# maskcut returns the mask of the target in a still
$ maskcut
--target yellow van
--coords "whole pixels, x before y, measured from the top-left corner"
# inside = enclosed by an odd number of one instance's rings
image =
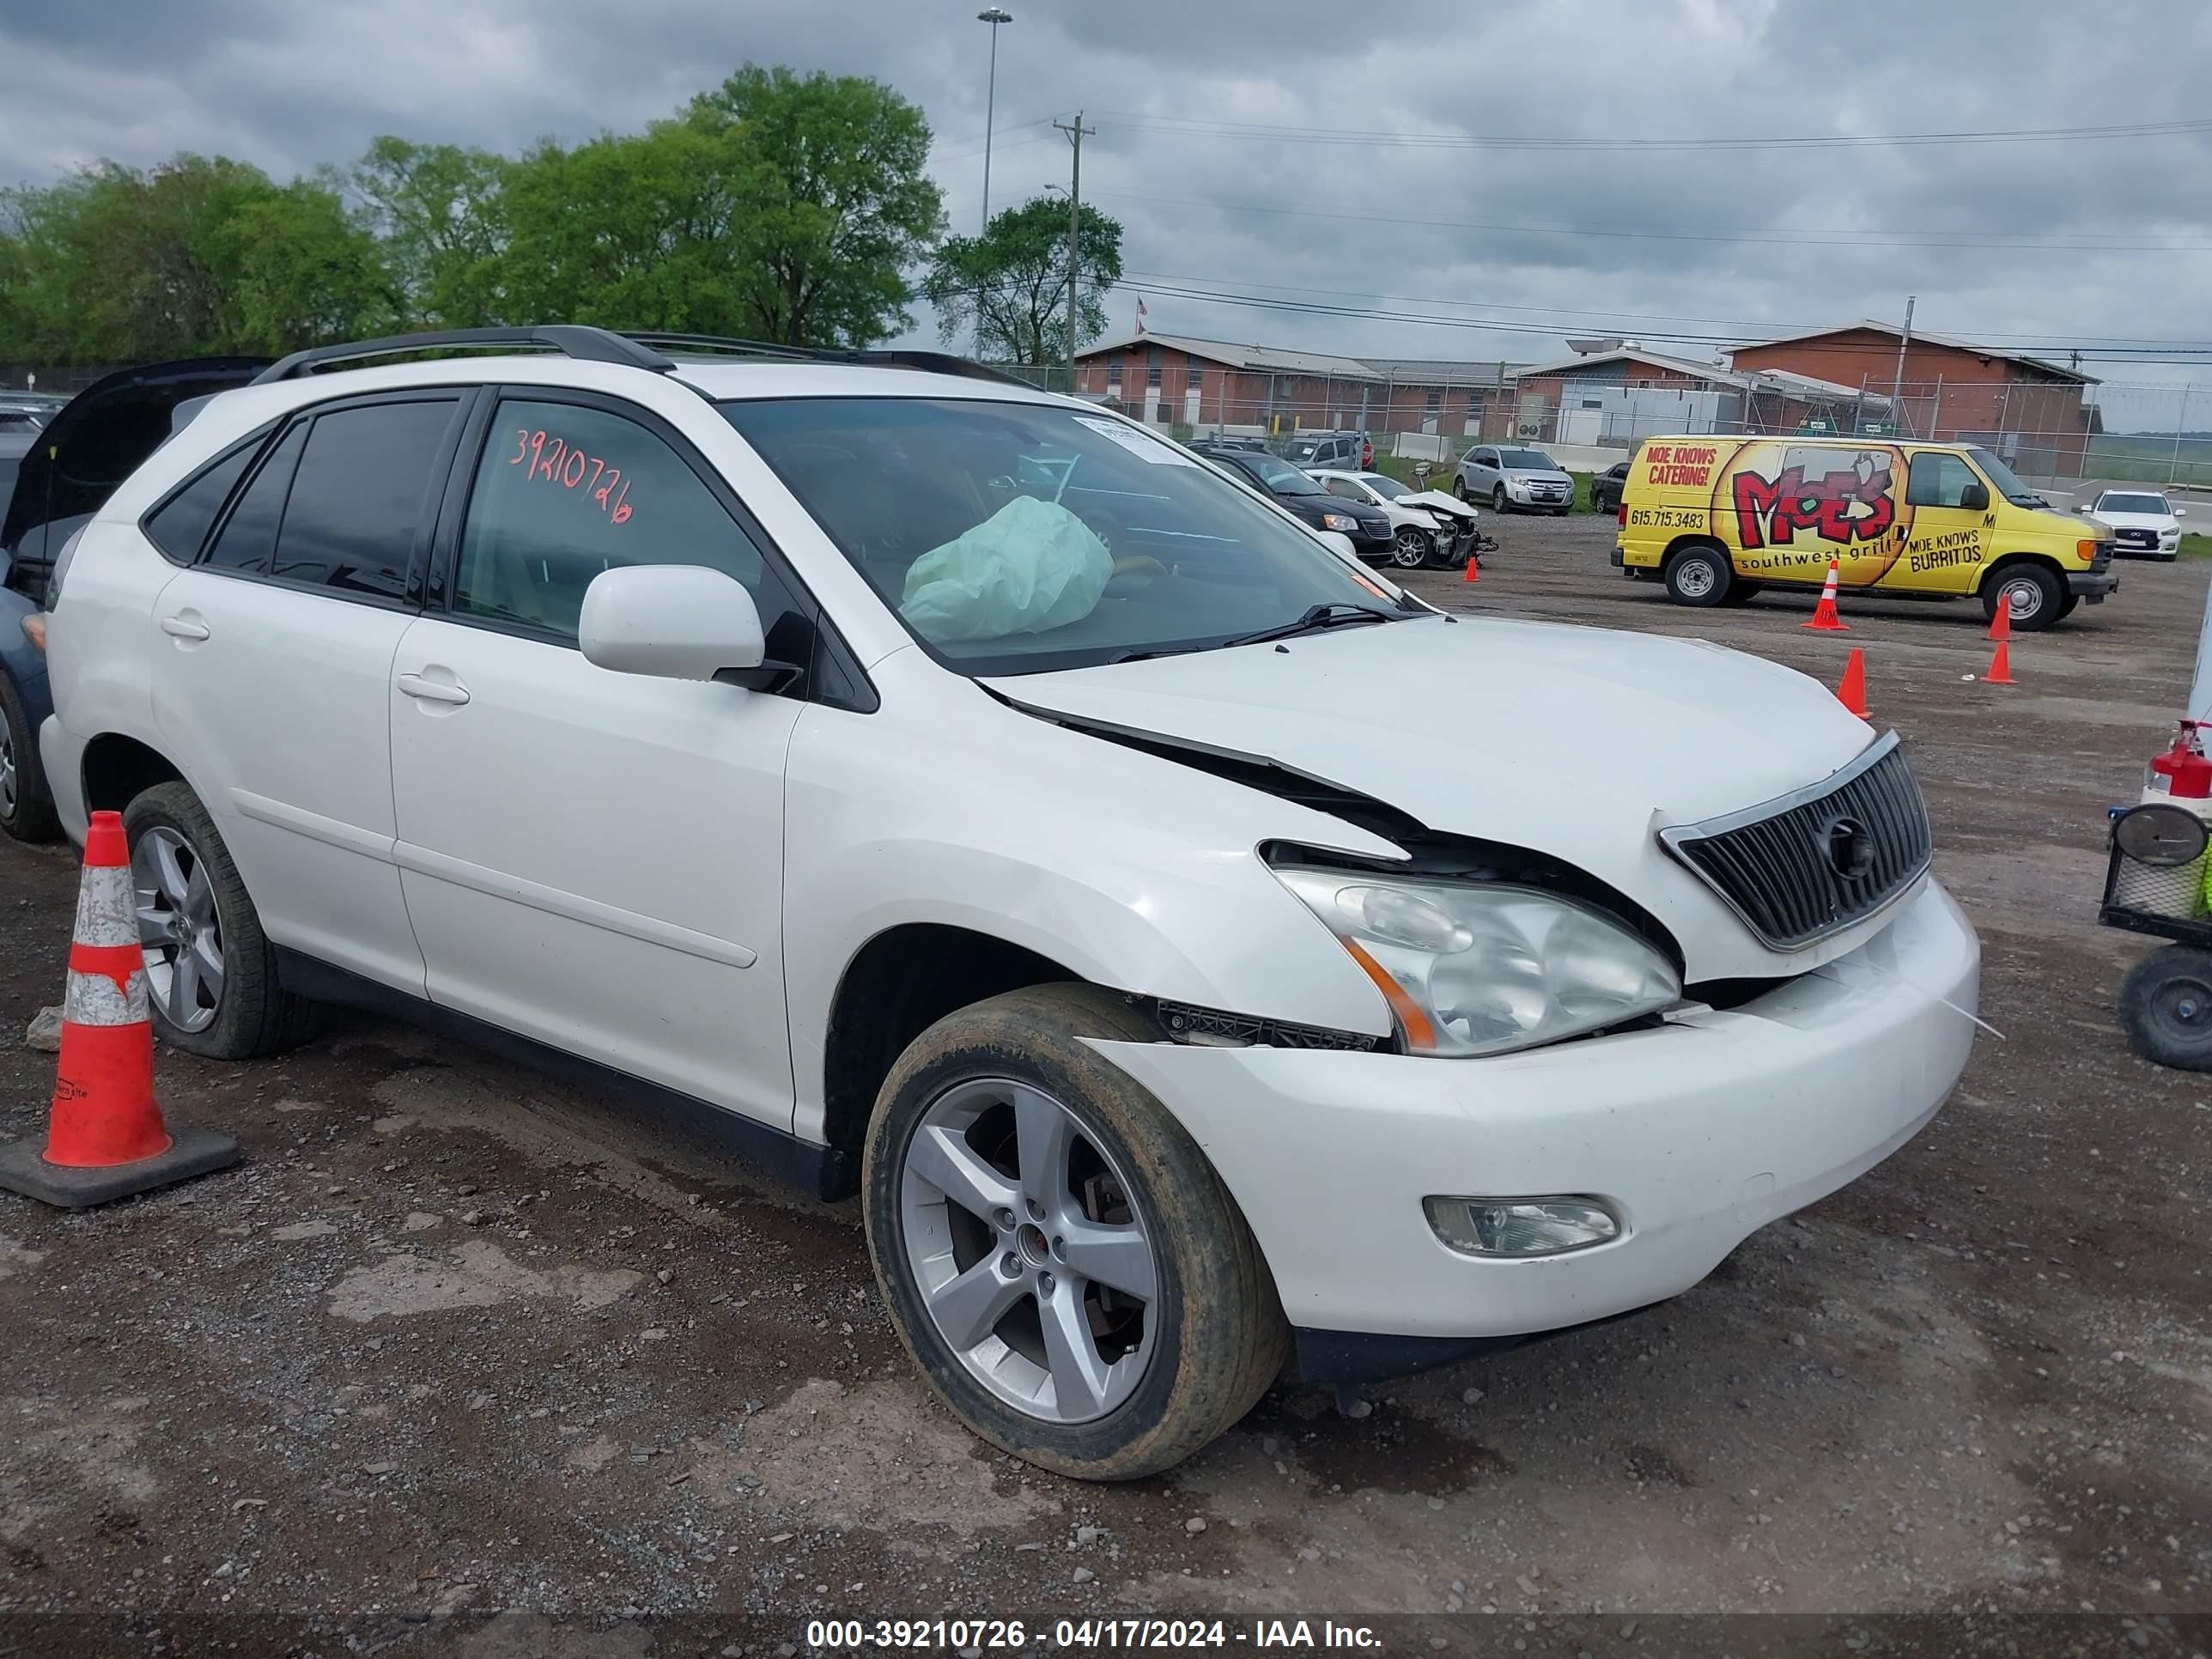
[[[1645,439],[1628,465],[1612,563],[1632,579],[1662,579],[1674,601],[1695,607],[1741,603],[1766,586],[1819,589],[1833,559],[1841,588],[1919,599],[1979,597],[1990,620],[2006,605],[2016,630],[2049,628],[2085,599],[2094,605],[2117,589],[2110,528],[2052,508],[1993,453],[1979,447],[1800,434],[1794,436],[1682,436]]]

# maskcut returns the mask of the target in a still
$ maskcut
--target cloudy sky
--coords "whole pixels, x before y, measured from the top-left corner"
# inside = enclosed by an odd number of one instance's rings
[[[1372,356],[1555,358],[1564,334],[1620,332],[1704,358],[1716,342],[1869,315],[1894,319],[1914,293],[1921,326],[2023,349],[2084,351],[2084,368],[2115,381],[2212,381],[2212,8],[2183,0],[1575,0],[1374,8],[1341,0],[1008,0],[1017,21],[1000,29],[991,200],[1003,208],[1067,174],[1066,143],[1048,123],[1085,109],[1085,196],[1124,222],[1126,266],[1145,285],[1152,329]],[[505,149],[642,125],[746,59],[880,76],[927,108],[953,227],[972,231],[981,210],[988,34],[972,0],[93,0],[59,4],[0,7],[0,178],[46,181],[100,155],[147,165],[184,148],[246,158],[281,176],[354,155],[379,131]],[[1895,145],[1838,139],[2195,122],[2173,134]],[[1132,319],[1135,293],[1115,296],[1115,324]]]

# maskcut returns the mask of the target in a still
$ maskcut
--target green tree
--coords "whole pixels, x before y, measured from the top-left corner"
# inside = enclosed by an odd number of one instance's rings
[[[979,353],[992,361],[1031,363],[1063,362],[1067,356],[1069,214],[1064,199],[1043,193],[993,217],[981,236],[945,239],[933,256],[921,290],[938,313],[940,337],[950,343],[977,325]],[[1077,346],[1097,338],[1106,322],[1102,297],[1121,276],[1121,224],[1085,206],[1081,209],[1077,264]]]
[[[730,146],[733,192],[742,208],[730,231],[737,256],[730,270],[743,333],[778,342],[866,347],[910,326],[908,270],[921,260],[942,228],[942,194],[926,173],[930,131],[922,111],[875,80],[746,65],[689,106],[686,125]]]
[[[380,239],[410,320],[432,327],[483,327],[502,321],[501,257],[507,243],[505,188],[508,162],[493,152],[448,144],[421,144],[388,134],[380,136],[342,179],[363,205],[364,216]]]

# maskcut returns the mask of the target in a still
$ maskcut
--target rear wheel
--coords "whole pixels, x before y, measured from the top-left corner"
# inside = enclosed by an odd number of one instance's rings
[[[1994,622],[2001,609],[2010,609],[2010,626],[2015,632],[2034,632],[2048,628],[2058,620],[2068,592],[2060,578],[2048,568],[2036,563],[2017,563],[2003,568],[1982,592],[1986,618]]]
[[[0,673],[0,830],[14,839],[28,842],[50,842],[58,832],[58,823],[47,788],[35,737],[15,685]]]
[[[927,1030],[898,1060],[879,1095],[863,1159],[864,1206],[872,1260],[900,1337],[940,1395],[975,1432],[1005,1450],[1056,1473],[1097,1480],[1132,1480],[1168,1468],[1216,1438],[1257,1401],[1287,1359],[1289,1333],[1258,1245],[1204,1155],[1161,1103],[1083,1039],[1158,1040],[1157,1030],[1120,997],[1089,986],[1055,985],[1010,993],[954,1013]]]
[[[1734,584],[1733,572],[1726,555],[1719,547],[1700,543],[1680,550],[1669,560],[1665,568],[1664,578],[1669,596],[1675,603],[1698,608],[1711,607],[1724,603]]]
[[[122,815],[130,848],[134,899],[155,1029],[163,1042],[212,1059],[242,1060],[276,1051],[304,1039],[313,1030],[314,1005],[283,989],[278,981],[273,950],[264,933],[253,903],[211,818],[188,785],[175,781],[151,787],[133,799]]]

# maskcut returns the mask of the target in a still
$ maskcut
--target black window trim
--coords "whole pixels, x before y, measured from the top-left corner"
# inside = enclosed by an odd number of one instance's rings
[[[465,383],[401,388],[332,398],[297,407],[261,429],[258,437],[230,447],[193,474],[194,478],[248,442],[260,441],[264,447],[233,489],[188,568],[218,575],[317,595],[336,601],[416,613],[423,610],[424,575],[434,531],[435,511],[453,452],[482,397],[481,387]],[[404,589],[400,595],[388,595],[208,562],[208,555],[219,543],[235,511],[267,464],[295,428],[308,428],[323,416],[357,409],[419,402],[443,402],[456,404],[430,465],[409,557]],[[289,507],[290,482],[278,518],[278,540]]]
[[[231,508],[258,471],[264,456],[250,453],[246,467],[220,503],[190,557],[180,559],[166,548],[152,530],[153,520],[177,499],[198,484],[206,475],[235,458],[241,451],[254,452],[265,447],[273,434],[289,425],[289,417],[279,416],[216,452],[192,470],[143,512],[136,522],[141,534],[167,562],[182,569],[197,568],[221,527],[227,522]]]
[[[764,568],[781,585],[807,631],[803,672],[789,683],[765,694],[872,714],[880,704],[874,689],[816,597],[754,514],[685,434],[658,412],[619,396],[572,386],[526,383],[487,384],[450,462],[431,545],[425,592],[425,613],[454,623],[578,652],[579,641],[545,628],[456,611],[451,603],[459,544],[486,444],[499,425],[498,410],[507,402],[565,404],[629,420],[659,439],[690,469],[759,552]],[[852,700],[819,696],[811,659],[824,648],[835,653],[856,690]],[[780,617],[762,617],[763,635],[771,634]]]

